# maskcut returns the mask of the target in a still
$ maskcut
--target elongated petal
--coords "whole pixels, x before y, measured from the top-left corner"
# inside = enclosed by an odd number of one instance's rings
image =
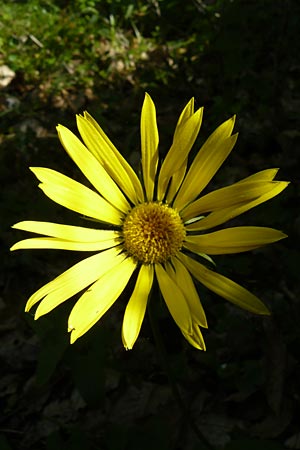
[[[192,259],[186,255],[180,254],[180,258],[183,263],[197,280],[199,281],[210,290],[214,292],[218,295],[240,307],[253,313],[258,314],[266,315],[270,314],[267,308],[257,297],[241,286],[224,276],[210,270],[201,264]]]
[[[179,117],[175,130],[174,135],[174,139],[176,138],[179,130],[194,113],[194,98],[191,98],[182,111]]]
[[[188,159],[186,159],[186,160],[183,164],[180,169],[179,169],[172,175],[169,186],[167,190],[167,194],[165,198],[165,202],[168,204],[171,204],[178,190],[178,189],[182,182],[185,176],[187,167],[187,163]]]
[[[191,313],[185,298],[182,292],[178,287],[166,270],[164,270],[162,266],[158,264],[155,265],[155,270],[159,286],[160,289],[169,311],[173,318],[176,323],[181,330],[188,334],[192,334],[192,320]]]
[[[141,141],[142,169],[147,201],[153,200],[154,185],[158,161],[158,147],[159,139],[156,118],[156,113],[155,106],[150,96],[146,93],[142,109],[140,126],[141,130]]]
[[[165,199],[168,204],[172,202],[184,178],[186,171],[188,159],[187,157],[179,169],[173,173],[167,191],[167,195]],[[185,107],[182,112],[179,118],[175,129],[173,141],[177,140],[179,132],[182,128],[182,127],[186,122],[194,113],[194,98],[192,98]],[[162,197],[164,194],[162,191]]]
[[[245,203],[268,192],[276,187],[276,183],[280,183],[282,182],[273,181],[279,169],[275,168],[276,169],[265,169],[249,176],[229,186],[216,190],[205,195],[184,208],[180,216],[186,221],[198,216],[204,212],[213,211],[217,209],[223,209]]]
[[[57,128],[59,138],[62,144],[69,155],[77,165],[85,176],[104,198],[110,203],[125,213],[130,209],[130,205],[117,185],[104,168],[90,151],[86,147],[70,130],[60,124]]]
[[[278,182],[272,181],[251,181],[247,182],[238,182],[226,187],[218,189],[207,194],[187,206],[181,213],[181,217],[185,221],[204,213],[207,212],[234,206],[244,204],[272,190]]]
[[[206,348],[205,343],[200,329],[198,325],[195,323],[193,323],[193,330],[191,335],[188,334],[182,331],[183,334],[185,338],[191,345],[200,350],[204,350],[205,352]]]
[[[116,239],[111,239],[106,241],[94,242],[75,242],[54,238],[33,238],[27,239],[20,241],[13,246],[12,246],[11,250],[30,249],[55,249],[77,251],[98,251],[110,248],[116,246],[119,242],[116,241]]]
[[[69,317],[68,328],[71,333],[71,343],[73,343],[84,334],[99,320],[118,298],[125,288],[132,274],[136,267],[136,263],[130,258],[126,258],[108,272],[107,272],[84,293],[74,306]]]
[[[124,316],[122,330],[122,339],[124,346],[127,350],[132,348],[139,334],[146,310],[149,294],[152,286],[154,273],[153,265],[142,265],[140,269],[133,293],[127,305]]]
[[[199,108],[191,117],[178,127],[171,147],[161,167],[158,180],[158,192],[157,194],[158,200],[162,200],[164,197],[169,183],[172,176],[186,164],[187,158],[199,132],[202,120],[203,112],[203,108]]]
[[[225,208],[216,210],[211,213],[206,217],[196,222],[186,225],[186,229],[192,231],[200,231],[212,228],[222,224],[260,204],[271,199],[280,193],[288,186],[289,182],[276,182],[273,189],[257,198],[244,204]]]
[[[83,118],[80,114],[77,118],[77,126],[84,142],[90,151],[99,161],[111,177],[118,185],[130,200],[135,204],[144,201],[144,196],[141,184],[137,176],[131,166],[126,160],[118,151],[109,139],[97,122],[85,111]]]
[[[239,181],[239,183],[247,182],[251,181],[272,181],[275,177],[279,170],[278,168],[274,168],[270,169],[265,169],[261,171],[255,173]]]
[[[90,189],[74,180],[62,174],[51,169],[34,167],[36,168],[30,168],[36,176],[41,182],[39,186],[48,197],[59,204],[69,209],[89,217],[97,219],[97,220],[117,225],[121,225],[122,221],[122,213],[115,208],[99,195]]]
[[[287,237],[288,236],[280,231],[271,228],[251,226],[246,226],[242,227],[235,227],[217,231],[208,234],[187,236],[183,246],[191,251],[206,253],[210,255],[224,254],[239,253],[255,249],[267,244],[272,243]]]
[[[99,278],[104,273],[119,262],[123,257],[118,255],[120,248],[115,248],[93,255],[79,262],[57,277],[42,287],[30,297],[26,305],[25,312],[29,311],[36,303],[43,299],[36,313],[35,317],[36,319],[40,316],[50,311],[60,304],[91,284]]]
[[[110,240],[115,238],[119,235],[115,231],[111,230],[105,230],[88,228],[48,222],[34,221],[22,221],[12,226],[12,228],[44,235],[66,240],[80,242],[98,242]]]
[[[182,263],[176,258],[172,258],[172,264],[174,268],[173,274],[168,265],[168,272],[173,279],[181,290],[187,302],[192,315],[193,320],[196,324],[200,325],[205,328],[207,328],[207,322],[204,310],[197,292],[193,281],[188,271]]]
[[[216,129],[203,145],[194,159],[176,198],[175,197],[174,205],[180,212],[186,205],[194,200],[206,186],[230,153],[237,139],[237,134],[232,136],[231,135],[235,120],[235,116],[225,122]]]

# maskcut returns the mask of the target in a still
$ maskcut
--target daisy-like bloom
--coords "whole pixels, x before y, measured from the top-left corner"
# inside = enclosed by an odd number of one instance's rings
[[[23,221],[12,227],[44,236],[21,240],[11,249],[57,249],[95,252],[42,287],[29,298],[26,307],[27,312],[40,301],[35,313],[35,319],[47,313],[77,293],[84,291],[70,313],[68,324],[72,343],[89,330],[106,312],[118,298],[133,276],[135,284],[125,311],[122,328],[122,339],[126,349],[132,348],[139,334],[152,285],[156,279],[163,298],[172,317],[189,343],[198,349],[206,349],[200,327],[207,328],[207,321],[194,282],[194,278],[215,293],[244,309],[257,314],[269,314],[268,309],[257,297],[233,281],[210,269],[199,261],[212,261],[210,255],[237,253],[251,250],[286,237],[282,232],[271,228],[252,226],[240,226],[208,231],[272,198],[285,189],[288,183],[274,180],[278,169],[263,170],[228,186],[199,196],[232,150],[238,134],[232,134],[235,120],[234,116],[221,124],[204,143],[188,168],[188,157],[201,125],[203,108],[194,111],[194,99],[190,100],[179,117],[171,147],[164,160],[159,162],[158,145],[159,141],[155,105],[147,93],[141,111],[141,180],[112,143],[98,124],[87,112],[77,117],[77,125],[83,142],[61,124],[57,128],[59,138],[64,148],[94,188],[90,188],[52,169],[37,167],[31,169],[40,182],[39,186],[50,199],[65,207],[93,220],[93,228],[37,221]]]

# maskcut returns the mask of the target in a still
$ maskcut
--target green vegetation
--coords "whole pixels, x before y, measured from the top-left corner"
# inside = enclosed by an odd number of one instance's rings
[[[2,61],[22,76],[23,81],[29,86],[38,86],[49,94],[57,93],[62,90],[97,88],[111,82],[144,85],[152,85],[159,82],[166,84],[174,75],[171,71],[178,69],[178,63],[188,63],[187,53],[196,40],[195,26],[190,27],[190,33],[186,34],[186,29],[181,30],[181,16],[176,28],[169,21],[169,17],[177,15],[178,2],[135,1],[86,1],[78,0],[62,5],[58,2],[31,0],[27,2],[8,2],[2,6],[1,43],[3,50]],[[196,13],[204,23],[206,30],[210,22],[214,22],[217,7],[211,8],[202,13],[192,4],[187,8],[186,15]],[[206,42],[197,42],[198,51],[203,52]],[[207,39],[207,34],[202,37]],[[184,27],[189,25],[185,22]]]

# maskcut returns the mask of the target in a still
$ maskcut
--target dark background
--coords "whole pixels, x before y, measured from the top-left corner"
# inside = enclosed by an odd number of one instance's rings
[[[199,352],[187,344],[166,312],[160,311],[159,324],[168,353],[171,377],[176,382],[194,421],[213,448],[231,450],[300,449],[299,366],[300,327],[299,296],[299,104],[300,47],[299,30],[300,3],[296,0],[180,0],[114,1],[110,0],[1,2],[0,36],[0,66],[11,74],[1,78],[0,103],[1,248],[0,301],[0,450],[41,450],[134,450],[205,449],[188,425],[190,420],[178,407],[158,355],[147,316],[134,350],[127,352],[122,347],[120,332],[127,296],[125,292],[107,315],[73,346],[69,346],[66,325],[68,315],[76,299],[72,299],[35,323],[32,316],[23,312],[27,298],[42,285],[82,258],[82,254],[59,251],[25,251],[9,254],[9,247],[25,235],[9,227],[20,220],[62,221],[79,225],[79,217],[48,200],[37,187],[37,181],[29,170],[29,166],[51,167],[78,179],[78,172],[63,150],[56,136],[55,125],[60,122],[75,131],[75,114],[87,109],[97,119],[120,151],[137,167],[139,159],[139,121],[144,92],[149,92],[157,107],[161,155],[168,150],[179,113],[193,95],[197,106],[205,106],[205,116],[195,150],[221,122],[236,112],[239,138],[235,149],[211,184],[211,188],[227,185],[259,170],[280,166],[279,179],[292,182],[280,196],[242,216],[238,223],[245,225],[253,224],[281,229],[289,235],[288,239],[251,253],[215,258],[218,271],[242,284],[261,298],[273,310],[270,318],[257,317],[233,307],[200,286],[199,291],[208,317],[209,327],[205,334],[207,352]]]

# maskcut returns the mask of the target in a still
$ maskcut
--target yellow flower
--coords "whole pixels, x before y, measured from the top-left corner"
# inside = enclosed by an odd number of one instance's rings
[[[22,221],[13,227],[45,236],[22,240],[13,246],[12,250],[42,248],[98,252],[76,264],[34,293],[27,302],[26,312],[42,299],[35,313],[35,319],[47,313],[74,295],[85,290],[71,311],[68,323],[72,344],[99,320],[118,298],[131,278],[135,276],[135,285],[125,311],[122,329],[122,338],[125,348],[131,350],[139,334],[153,282],[155,278],[170,313],[188,342],[198,349],[206,349],[200,327],[207,327],[206,317],[192,278],[227,300],[253,313],[268,314],[268,310],[257,297],[233,281],[209,269],[198,261],[201,257],[212,262],[210,255],[244,252],[287,237],[281,232],[270,228],[251,226],[227,228],[207,233],[211,229],[272,198],[285,189],[288,183],[274,180],[277,169],[263,170],[231,185],[199,196],[232,150],[238,134],[232,134],[235,118],[231,118],[219,126],[205,142],[188,168],[188,156],[198,134],[202,119],[203,107],[194,112],[194,100],[190,100],[179,117],[171,147],[164,160],[159,162],[158,146],[159,140],[154,103],[146,93],[141,114],[141,159],[142,181],[114,146],[95,120],[87,113],[77,116],[77,125],[84,144],[69,130],[61,125],[57,127],[59,138],[66,151],[95,189],[91,189],[52,169],[36,167],[31,169],[40,182],[39,186],[49,198],[63,206],[98,222],[99,228],[90,228],[38,221]]]

